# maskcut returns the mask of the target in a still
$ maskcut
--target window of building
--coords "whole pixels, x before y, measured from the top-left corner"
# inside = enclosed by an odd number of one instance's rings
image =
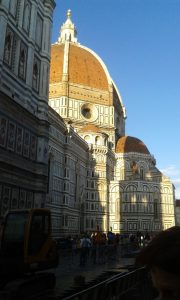
[[[154,218],[158,218],[158,201],[156,198],[154,201]]]
[[[101,144],[101,140],[99,136],[96,136],[95,139],[95,143],[96,145],[100,145]]]
[[[43,21],[39,14],[37,14],[36,27],[36,33],[35,40],[36,46],[40,49],[41,49],[42,39],[42,35]]]
[[[67,195],[63,195],[63,204],[68,205],[69,199]]]
[[[66,182],[64,184],[64,191],[69,192],[69,184],[70,183]]]
[[[65,164],[70,165],[70,158],[67,156],[65,156],[64,160]]]
[[[95,182],[93,181],[91,181],[91,188],[94,188],[95,186]]]
[[[10,0],[9,7],[9,11],[11,15],[15,18],[16,18],[17,14],[18,0]]]
[[[144,171],[143,167],[140,167],[140,179],[143,180],[144,178]]]
[[[24,8],[23,23],[23,28],[28,34],[29,30],[30,22],[30,17],[31,7],[29,1],[26,0],[25,5],[24,3]]]
[[[12,65],[12,58],[13,46],[14,34],[8,27],[7,30],[5,39],[4,52],[4,62],[10,66]]]
[[[89,137],[91,136],[88,135],[84,136],[84,140],[88,143],[90,143],[91,138]]]
[[[19,61],[19,77],[24,80],[26,79],[26,69],[27,53],[27,48],[22,42],[21,44],[20,52]]]
[[[39,86],[40,70],[40,60],[35,57],[34,56],[33,71],[32,86],[34,90],[38,92],[39,90]]]
[[[69,170],[70,169],[66,168],[64,170],[64,176],[65,178],[69,178]]]

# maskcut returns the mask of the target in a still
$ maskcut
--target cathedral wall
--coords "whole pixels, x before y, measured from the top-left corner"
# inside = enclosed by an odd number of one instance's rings
[[[76,134],[71,126],[66,125],[52,109],[49,113],[49,120],[51,124],[50,128],[49,153],[49,183],[47,201],[47,207],[51,208],[53,220],[53,234],[57,237],[62,235],[75,234],[80,233],[80,228],[84,231],[84,220],[82,217],[82,213],[84,216],[84,207],[87,171],[88,153],[88,145]]]
[[[175,225],[174,208],[174,187],[168,178],[163,176],[154,165],[154,158],[149,155],[130,153],[131,154],[117,155],[116,176],[116,181],[111,181],[110,192],[110,226],[115,230],[127,233],[139,231],[146,232],[157,232],[168,228]]]
[[[89,145],[75,132],[72,126],[65,124],[55,111],[50,109],[49,113],[50,131],[49,150],[50,154],[49,161],[49,186],[46,207],[50,207],[53,215],[53,234],[57,237],[61,235],[76,234],[82,232],[92,232],[97,230],[97,227],[106,232],[109,228],[109,222],[107,217],[108,209],[108,177],[112,179],[114,168],[113,153],[109,153],[106,157],[108,146],[93,145]]]
[[[60,97],[58,98],[51,98],[49,102],[49,105],[62,117],[66,120],[71,120],[75,125],[73,126],[81,125],[85,125],[88,121],[88,123],[92,123],[101,127],[101,128],[105,128],[105,133],[107,127],[107,132],[114,128],[114,111],[113,107],[111,107],[103,105],[87,103],[88,102],[65,97]],[[83,113],[82,108],[87,105],[91,112],[90,112],[92,116],[90,117],[86,117]]]

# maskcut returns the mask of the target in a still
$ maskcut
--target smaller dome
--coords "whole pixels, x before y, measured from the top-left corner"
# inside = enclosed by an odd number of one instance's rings
[[[100,129],[94,125],[92,124],[88,124],[86,125],[78,131],[81,132],[93,132],[94,133],[101,132],[101,129]]]
[[[135,152],[145,154],[150,154],[150,153],[145,144],[140,140],[134,137],[129,136],[125,136],[118,139],[116,146],[116,153],[124,153]]]

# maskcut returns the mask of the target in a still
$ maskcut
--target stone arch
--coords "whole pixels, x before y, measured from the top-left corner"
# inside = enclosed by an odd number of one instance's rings
[[[85,134],[84,139],[87,143],[90,143],[91,139],[90,135],[86,135]]]
[[[115,193],[119,191],[119,185],[117,184],[115,185],[114,186],[110,188],[110,193],[114,193],[115,191]]]
[[[154,193],[158,193],[159,195],[160,191],[160,187],[155,185],[152,186],[152,190]]]
[[[162,190],[162,192],[166,194],[170,194],[171,192],[170,188],[168,187],[163,187]]]
[[[136,192],[137,190],[137,186],[134,184],[128,184],[125,188],[125,192]]]
[[[149,192],[150,190],[148,185],[143,185],[143,192]]]

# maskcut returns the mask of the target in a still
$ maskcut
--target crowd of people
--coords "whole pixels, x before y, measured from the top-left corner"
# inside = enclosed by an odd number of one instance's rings
[[[96,232],[91,234],[85,234],[78,236],[73,237],[69,236],[66,239],[66,247],[59,247],[61,253],[64,253],[64,248],[66,248],[65,254],[70,253],[73,261],[77,254],[79,254],[80,266],[85,266],[89,260],[94,264],[103,264],[109,259],[115,260],[117,257],[117,250],[119,245],[121,245],[121,255],[125,252],[136,250],[145,245],[149,242],[151,238],[148,233],[142,234],[140,231],[135,234],[125,235],[116,234],[110,231],[106,234],[99,231]]]

